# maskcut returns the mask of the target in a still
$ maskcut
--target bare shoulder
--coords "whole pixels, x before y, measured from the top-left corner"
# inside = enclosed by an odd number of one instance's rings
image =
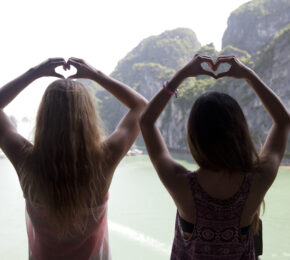
[[[173,164],[170,172],[167,172],[167,176],[162,178],[160,175],[161,180],[164,184],[169,193],[170,193],[176,204],[183,204],[186,198],[191,197],[190,183],[189,185],[188,175],[190,171],[188,170],[183,166],[179,164]]]
[[[29,152],[33,147],[33,145],[26,139],[20,135],[15,131],[16,132],[12,131],[7,134],[6,133],[6,138],[4,142],[2,142],[1,148],[14,167],[18,175],[20,174],[20,168],[21,168],[26,157]]]
[[[104,167],[110,171],[110,169],[115,169],[120,162],[126,154],[123,147],[119,144],[119,146],[117,140],[113,137],[111,136],[105,140],[104,141],[103,145],[105,150],[104,149],[105,154]]]
[[[261,164],[259,166],[253,173],[253,181],[252,185],[255,186],[257,191],[262,191],[260,192],[266,193],[273,183],[277,175],[279,168],[276,163],[271,162],[271,160],[262,160]]]

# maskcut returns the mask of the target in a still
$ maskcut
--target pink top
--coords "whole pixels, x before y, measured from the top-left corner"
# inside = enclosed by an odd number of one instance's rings
[[[109,247],[107,219],[107,211],[108,195],[106,200],[102,205],[95,209],[89,217],[88,225],[84,234],[62,239],[58,239],[53,227],[48,223],[42,207],[38,204],[31,203],[26,199],[26,222],[29,246],[29,259],[32,260],[99,260],[111,259]]]

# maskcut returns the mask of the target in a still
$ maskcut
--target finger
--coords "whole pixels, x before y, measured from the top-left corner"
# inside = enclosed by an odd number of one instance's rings
[[[220,65],[220,64],[224,63],[228,64],[232,66],[232,65],[234,62],[235,61],[231,58],[223,58],[225,59],[220,59],[215,62],[214,65],[214,70],[217,70]]]
[[[211,58],[212,57],[206,56],[199,56],[199,60],[202,62],[206,62],[209,66],[210,68],[214,67],[214,63]]]
[[[61,66],[65,67],[66,66],[66,62],[63,60],[59,61],[57,61],[51,62],[51,66],[52,65],[55,67]]]
[[[213,64],[210,62],[206,62],[209,68],[215,71],[214,64]]]
[[[229,72],[221,72],[223,73],[218,73],[220,74],[216,75],[216,79],[223,78],[221,77],[229,76],[228,73]]]
[[[65,63],[66,62],[63,58],[59,57],[60,58],[51,58],[47,60],[51,63],[59,62],[60,63]]]
[[[200,75],[205,75],[210,76],[215,78],[216,75],[213,73],[209,71],[207,71],[203,69],[202,68],[202,73],[201,71]]]
[[[71,60],[72,61],[80,63],[84,63],[85,62],[81,59],[75,57],[71,57],[70,59],[69,57],[69,62]]]
[[[220,59],[227,58],[228,59],[233,58],[236,56],[234,55],[221,55],[223,56],[219,56],[217,59],[217,60]]]
[[[51,76],[53,76],[64,79],[66,78],[62,75],[58,73],[54,72],[54,74],[53,72]]]
[[[79,78],[79,77],[77,73],[76,74],[69,76],[68,79],[74,79]]]
[[[78,62],[72,59],[69,59],[67,63],[67,66],[70,68],[71,65],[77,68],[80,66]]]
[[[211,60],[211,57],[207,55],[199,55],[200,57],[205,58],[210,58]]]

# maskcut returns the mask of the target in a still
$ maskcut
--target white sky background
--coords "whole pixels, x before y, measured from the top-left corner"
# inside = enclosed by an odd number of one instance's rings
[[[105,0],[101,1],[93,0],[51,0],[47,1],[39,0],[9,0],[0,2],[0,55],[1,59],[0,68],[1,73],[0,82],[1,86],[23,73],[30,68],[51,57],[63,57],[67,59],[72,56],[82,58],[86,60],[95,67],[108,74],[112,72],[120,60],[142,40],[150,36],[180,27],[190,28],[195,32],[199,41],[204,45],[213,42],[216,48],[220,49],[222,36],[227,24],[227,20],[231,12],[248,0],[146,0],[142,1],[136,0]],[[44,89],[54,78],[49,79],[40,79],[34,82],[26,89],[10,104],[5,109],[8,115],[14,115],[19,119],[23,117],[34,118]]]

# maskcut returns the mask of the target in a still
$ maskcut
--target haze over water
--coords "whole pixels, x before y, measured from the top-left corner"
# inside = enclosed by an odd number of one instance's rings
[[[133,157],[126,157],[116,171],[110,191],[109,206],[109,237],[113,259],[165,260],[169,258],[173,236],[176,211],[175,205],[158,178],[147,155],[141,155]],[[0,212],[0,259],[9,260],[27,259],[27,242],[24,212],[24,202],[16,174],[8,159],[0,159],[0,201],[2,208]],[[275,182],[266,196],[266,211],[263,217],[264,255],[261,260],[270,260],[274,259],[285,260],[290,259],[290,250],[289,246],[290,236],[289,216],[290,214],[288,190],[290,185],[290,171],[281,169]],[[195,170],[195,165],[184,160],[179,160],[187,169]]]

